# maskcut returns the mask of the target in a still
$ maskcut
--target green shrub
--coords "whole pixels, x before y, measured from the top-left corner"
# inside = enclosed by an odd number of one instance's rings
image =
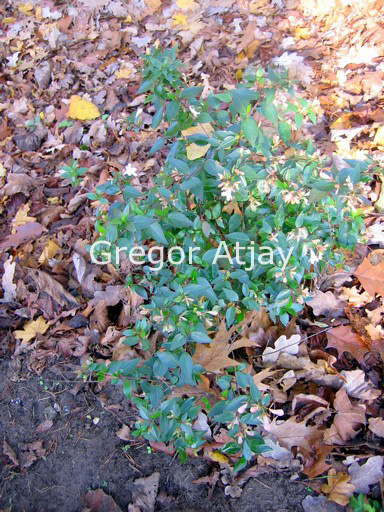
[[[302,138],[299,133],[303,123],[316,122],[315,115],[307,101],[295,97],[284,72],[247,69],[243,85],[201,98],[203,87],[187,87],[177,59],[177,49],[162,51],[153,49],[143,57],[142,82],[137,94],[148,93],[145,103],[155,107],[151,128],[159,134],[148,155],[157,154],[163,168],[154,178],[155,186],[140,192],[130,184],[132,167],[127,174],[117,174],[88,197],[100,201],[96,226],[99,242],[108,241],[112,247],[159,246],[158,255],[174,246],[182,247],[187,257],[180,265],[167,263],[160,270],[146,251],[142,265],[136,265],[126,284],[145,300],[141,321],[125,332],[127,345],[146,351],[150,350],[148,338],[150,332],[161,331],[163,338],[161,345],[147,357],[104,365],[92,364],[89,369],[98,372],[101,379],[106,373],[113,374],[137,408],[140,416],[134,434],[152,441],[172,442],[181,457],[185,458],[186,448],[198,449],[204,442],[203,433],[192,427],[200,409],[205,409],[212,423],[226,425],[231,442],[223,447],[223,452],[240,456],[235,469],[240,470],[252,456],[265,448],[257,428],[269,402],[269,396],[260,394],[245,364],[229,367],[211,375],[223,398],[213,405],[193,394],[206,370],[192,359],[198,345],[210,343],[223,318],[228,329],[247,318],[248,312],[264,307],[272,320],[286,325],[303,307],[308,285],[316,276],[343,262],[341,247],[352,248],[359,238],[364,223],[356,207],[370,177],[370,163],[348,160],[346,168],[336,172],[319,154],[311,141]],[[232,258],[217,259],[217,250],[224,241]],[[138,131],[140,126],[140,111],[130,117]],[[105,248],[101,244],[93,255],[103,261]],[[188,249],[200,247],[189,263]],[[223,345],[242,333],[239,327]],[[119,198],[110,204],[112,195]]]

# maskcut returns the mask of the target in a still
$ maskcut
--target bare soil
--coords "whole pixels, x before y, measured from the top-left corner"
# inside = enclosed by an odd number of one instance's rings
[[[14,465],[7,454],[0,455],[0,509],[16,512],[75,512],[84,510],[83,496],[90,490],[101,488],[125,511],[131,501],[133,481],[137,478],[149,475],[156,471],[160,472],[160,486],[155,511],[212,512],[240,511],[245,512],[275,512],[302,511],[301,502],[308,492],[302,483],[289,481],[289,475],[275,474],[248,480],[239,499],[225,496],[223,484],[219,483],[214,490],[212,497],[208,497],[210,488],[207,484],[193,484],[195,479],[212,474],[217,466],[202,459],[190,459],[183,465],[178,459],[162,453],[148,453],[148,446],[141,441],[135,446],[119,439],[115,434],[122,424],[133,425],[134,416],[119,388],[108,384],[99,394],[84,384],[75,381],[76,376],[65,363],[60,363],[44,371],[41,376],[28,374],[15,366],[13,361],[3,360],[0,364],[0,438],[13,450],[19,464]],[[41,433],[38,427],[48,420],[54,423],[47,432]]]

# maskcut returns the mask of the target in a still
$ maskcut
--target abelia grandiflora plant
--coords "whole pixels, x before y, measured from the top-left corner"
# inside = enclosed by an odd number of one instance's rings
[[[334,169],[316,150],[312,142],[303,138],[300,131],[304,123],[316,122],[315,114],[306,100],[295,97],[284,72],[249,69],[244,75],[244,84],[202,97],[203,86],[188,87],[180,69],[176,48],[163,51],[153,49],[143,57],[142,82],[137,94],[147,93],[145,104],[154,107],[152,129],[158,136],[147,156],[156,154],[163,163],[162,169],[154,178],[154,185],[140,191],[130,183],[136,172],[133,164],[100,187],[89,197],[100,202],[96,225],[98,240],[127,251],[138,245],[168,253],[176,246],[188,254],[195,247],[190,258],[175,257],[160,268],[147,253],[127,278],[127,285],[144,299],[141,315],[135,326],[125,332],[127,345],[138,348],[138,354],[148,351],[147,356],[107,365],[90,365],[102,378],[106,372],[114,374],[139,411],[136,434],[153,441],[172,442],[183,458],[188,447],[198,450],[204,442],[204,432],[193,427],[200,410],[206,411],[212,423],[226,424],[231,441],[223,447],[223,452],[238,456],[236,470],[243,468],[253,455],[264,448],[259,432],[261,415],[268,414],[269,397],[260,394],[252,379],[253,369],[246,365],[221,368],[208,375],[221,392],[221,399],[214,405],[190,392],[200,384],[206,369],[196,362],[196,346],[209,344],[223,317],[228,329],[243,320],[249,312],[264,307],[272,320],[286,324],[302,310],[308,282],[344,261],[339,248],[352,248],[359,238],[363,224],[358,208],[363,188],[371,178],[371,162],[347,160],[343,169]],[[149,332],[159,331],[164,336],[156,350],[151,350],[148,340]],[[139,131],[141,111],[131,114],[131,122]],[[217,259],[219,246],[223,250]],[[110,203],[111,196],[119,198]]]

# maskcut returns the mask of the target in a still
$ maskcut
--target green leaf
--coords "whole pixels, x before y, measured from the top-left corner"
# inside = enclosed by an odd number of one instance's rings
[[[213,340],[207,335],[205,333],[199,332],[193,332],[195,333],[190,333],[190,336],[191,340],[197,343],[212,343]]]
[[[142,83],[137,91],[137,93],[138,95],[148,91],[149,90],[153,87],[155,83],[155,79],[153,78],[149,78],[151,79],[146,80]]]
[[[192,87],[184,88],[181,94],[181,98],[190,98],[195,97],[203,91],[204,87],[200,86],[194,86]]]
[[[258,133],[259,129],[257,124],[254,118],[251,117],[242,122],[242,131],[243,131],[246,138],[248,140],[252,147],[255,146],[256,142],[258,138]]]
[[[247,459],[246,461],[245,457],[241,457],[236,463],[234,466],[233,470],[235,474],[246,467],[247,463]]]
[[[155,141],[155,142],[151,148],[148,154],[148,155],[152,155],[153,154],[159,150],[164,146],[165,142],[164,138],[160,137]]]
[[[267,118],[270,121],[277,125],[278,123],[278,113],[276,108],[274,104],[273,103],[269,103],[263,102],[260,107],[261,112],[263,116]]]
[[[184,352],[181,356],[179,361],[179,365],[181,369],[181,379],[183,383],[194,386],[196,384],[195,383],[192,376],[193,367],[193,363],[192,358],[188,353]]]
[[[294,117],[296,125],[298,130],[300,130],[303,122],[303,115],[300,113],[296,113]]]
[[[178,101],[174,100],[174,101],[169,102],[166,108],[166,118],[168,122],[169,122],[175,119],[180,109],[180,104]]]
[[[311,187],[314,189],[325,192],[333,191],[336,187],[336,183],[326,180],[320,180],[311,184]]]
[[[232,242],[249,242],[250,240],[249,236],[242,232],[234,232],[227,235],[226,236],[227,239]]]
[[[152,129],[155,130],[160,124],[162,120],[163,114],[163,107],[159,108],[152,119]]]
[[[219,163],[212,159],[208,159],[204,164],[204,170],[209,174],[213,176],[217,177],[219,173],[224,174],[225,173],[225,169]]]
[[[278,126],[278,128],[279,134],[282,139],[286,145],[289,145],[290,143],[291,129],[289,124],[285,122],[280,122]]]
[[[175,227],[193,227],[193,223],[187,216],[180,212],[171,212],[167,217],[168,223]]]
[[[148,226],[147,231],[152,238],[157,242],[167,247],[168,243],[168,242],[165,236],[162,228],[159,222],[154,222],[154,223]]]
[[[132,217],[133,224],[134,224],[136,228],[140,230],[148,227],[152,224],[156,222],[156,219],[150,217],[138,215]]]
[[[316,116],[314,112],[310,110],[309,112],[308,110],[308,116],[312,123],[315,124],[316,124]]]

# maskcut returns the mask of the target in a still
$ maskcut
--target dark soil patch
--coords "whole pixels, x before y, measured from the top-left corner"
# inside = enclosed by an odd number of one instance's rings
[[[203,459],[189,459],[185,465],[177,459],[161,453],[148,453],[146,444],[141,441],[125,450],[129,444],[119,439],[115,434],[122,424],[133,425],[134,417],[119,389],[108,384],[98,395],[84,385],[78,389],[72,373],[63,365],[56,365],[53,369],[44,371],[41,377],[17,372],[8,360],[0,363],[0,436],[14,451],[21,466],[14,466],[7,455],[0,456],[1,463],[0,508],[11,507],[11,512],[76,512],[84,509],[82,498],[90,489],[101,488],[113,497],[123,511],[131,501],[133,480],[159,471],[161,475],[159,497],[155,508],[159,511],[208,511],[277,512],[302,510],[301,503],[306,494],[303,484],[291,482],[288,475],[275,475],[248,480],[239,499],[228,498],[221,483],[215,488],[212,498],[208,498],[209,487],[204,484],[194,484],[193,480],[210,474],[215,467]],[[47,419],[54,423],[46,433],[40,433],[35,429]],[[31,443],[42,440],[42,445]]]

